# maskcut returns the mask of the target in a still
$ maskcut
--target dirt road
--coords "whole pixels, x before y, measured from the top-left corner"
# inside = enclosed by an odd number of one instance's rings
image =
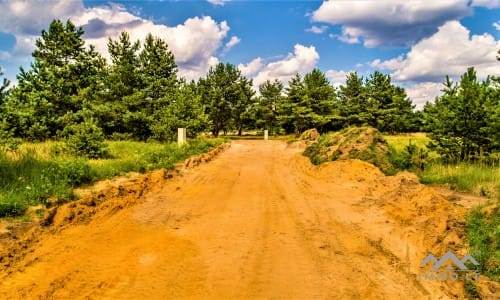
[[[460,251],[461,234],[449,229],[459,212],[407,175],[387,179],[375,167],[360,161],[337,162],[316,168],[298,153],[302,150],[278,141],[236,141],[213,161],[185,171],[181,175],[152,186],[133,203],[114,207],[111,198],[107,209],[95,214],[90,221],[56,230],[46,231],[19,262],[1,274],[0,299],[160,299],[180,298],[211,299],[444,299],[463,296],[460,286],[419,280],[416,276],[420,261],[426,253],[452,245]]]

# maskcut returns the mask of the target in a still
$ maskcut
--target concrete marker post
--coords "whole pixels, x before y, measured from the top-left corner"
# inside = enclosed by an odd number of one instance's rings
[[[264,140],[268,140],[268,130],[264,130]]]
[[[186,143],[186,129],[184,128],[178,128],[178,146],[181,146]]]

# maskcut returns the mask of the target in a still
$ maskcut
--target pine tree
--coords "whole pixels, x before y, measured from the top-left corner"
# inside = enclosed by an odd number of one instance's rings
[[[8,122],[17,136],[38,140],[56,136],[65,126],[65,115],[74,113],[82,109],[83,104],[79,95],[82,90],[90,86],[99,70],[103,65],[103,60],[95,51],[93,47],[86,48],[82,36],[84,32],[82,28],[77,28],[69,19],[65,24],[59,20],[53,20],[50,25],[48,31],[42,30],[41,38],[36,40],[36,48],[32,54],[34,60],[29,71],[25,71],[22,67],[17,78],[19,82],[5,106],[10,116]]]
[[[238,81],[239,91],[239,96],[233,106],[232,117],[235,128],[238,132],[238,136],[241,136],[243,128],[252,120],[252,116],[251,109],[254,105],[254,97],[255,93],[252,88],[252,80],[249,80],[241,75]]]
[[[205,109],[201,103],[201,96],[196,92],[197,88],[194,82],[188,83],[181,81],[178,88],[174,89],[169,98],[170,102],[168,105],[160,107],[155,111],[151,125],[152,137],[157,140],[164,141],[173,141],[177,135],[177,128],[186,128],[188,137],[196,137],[197,134],[207,129],[208,117],[204,111]]]
[[[351,72],[346,77],[346,86],[340,86],[338,106],[341,118],[340,119],[344,126],[361,126],[366,125],[369,119],[366,89],[363,83],[363,77],[359,77],[356,72]]]
[[[329,123],[330,123],[333,117],[333,113],[335,97],[335,89],[330,84],[324,73],[317,69],[315,69],[305,75],[303,82],[305,95],[304,96],[302,105],[311,109],[311,113],[310,115],[311,123],[307,126],[317,128],[320,132],[324,132],[323,127]]]
[[[498,84],[494,84],[495,79],[489,78],[481,83],[477,79],[475,68],[470,68],[462,75],[459,83],[454,83],[446,76],[444,93],[441,97],[437,97],[434,104],[428,103],[424,108],[427,129],[431,132],[430,136],[432,140],[429,147],[438,151],[444,159],[455,161],[473,159],[482,154],[492,153],[499,150],[498,133],[497,129],[499,128],[498,115],[500,105],[498,95]]]
[[[104,85],[101,96],[92,108],[96,115],[105,135],[109,136],[116,134],[129,137],[133,131],[132,136],[140,136],[143,131],[141,124],[142,118],[135,113],[141,109],[143,100],[146,97],[141,93],[143,85],[139,70],[139,63],[138,52],[140,45],[138,41],[132,42],[127,32],[122,32],[117,40],[108,39],[108,50],[111,60],[111,65],[108,69],[108,73],[105,78]]]
[[[306,106],[304,101],[305,95],[305,88],[301,77],[298,73],[289,80],[289,85],[286,89],[286,99],[279,108],[280,114],[279,118],[283,126],[288,132],[292,131],[297,137],[301,134],[301,132],[309,128],[313,120],[313,112],[311,107]]]
[[[219,63],[215,67],[211,67],[205,78],[201,78],[199,82],[199,88],[202,104],[206,107],[206,112],[209,118],[212,134],[217,137],[222,129],[225,133],[231,128],[232,124],[234,111],[233,110],[239,101],[241,96],[241,87],[240,85],[241,73],[234,65],[230,64]]]
[[[275,131],[278,124],[278,113],[277,109],[281,104],[283,100],[282,91],[283,93],[283,84],[278,80],[271,81],[267,80],[267,81],[259,86],[260,98],[259,96],[258,101],[256,104],[256,124],[257,128],[267,129],[271,135]]]

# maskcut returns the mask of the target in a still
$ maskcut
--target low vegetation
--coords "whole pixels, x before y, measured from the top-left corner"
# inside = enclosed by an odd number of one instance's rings
[[[183,160],[192,155],[206,152],[211,148],[222,143],[223,139],[208,139],[206,140],[194,140],[182,147],[178,147],[175,143],[166,144],[125,141],[116,141],[108,142],[109,146],[108,158],[92,160],[76,156],[60,142],[48,142],[33,144],[22,144],[18,150],[10,153],[0,152],[0,180],[2,184],[0,188],[0,217],[22,215],[28,207],[41,204],[46,205],[63,202],[76,198],[74,188],[100,180],[133,171],[142,172],[159,168],[173,168],[175,163]]]
[[[489,277],[495,281],[500,281],[500,205],[494,205],[488,204],[486,205],[478,206],[471,211],[466,221],[467,237],[470,247],[470,251],[474,257],[479,262],[481,273]]]

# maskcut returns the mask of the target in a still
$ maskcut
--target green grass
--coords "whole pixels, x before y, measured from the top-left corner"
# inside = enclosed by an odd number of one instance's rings
[[[422,183],[430,184],[447,185],[454,190],[471,192],[477,195],[484,196],[493,199],[500,199],[500,170],[498,167],[485,165],[480,165],[475,163],[444,164],[437,162],[431,162],[425,167],[424,171],[421,175],[421,179]]]
[[[221,139],[207,139],[205,140],[194,140],[180,148],[174,143],[168,144],[125,141],[116,141],[108,142],[111,158],[94,160],[89,160],[72,156],[63,151],[62,143],[55,142],[31,143],[24,144],[14,153],[0,153],[0,217],[15,216],[23,215],[29,206],[41,204],[48,204],[53,201],[62,202],[75,199],[74,189],[84,184],[89,184],[101,179],[109,178],[132,171],[143,172],[160,168],[172,169],[175,163],[182,161],[190,156],[205,152],[225,141]]]
[[[438,153],[430,152],[423,171],[419,173],[422,183],[441,185],[446,185],[455,190],[474,193],[474,194],[487,197],[493,199],[500,199],[500,170],[498,166],[494,165],[482,164],[470,162],[466,162],[454,164],[446,164],[440,161]],[[426,149],[426,146],[430,140],[424,133],[417,133],[416,134],[398,135],[392,136],[388,135],[384,136],[388,143],[396,152],[401,153],[410,142],[418,147]]]
[[[479,262],[479,267],[482,274],[487,276],[496,281],[500,281],[500,205],[487,205],[476,206],[470,213],[466,221],[467,239],[471,249],[470,250],[471,255]]]

